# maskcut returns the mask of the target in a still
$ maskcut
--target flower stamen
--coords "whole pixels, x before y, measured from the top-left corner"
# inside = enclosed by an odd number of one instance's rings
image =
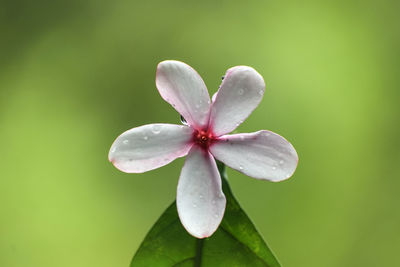
[[[200,146],[205,149],[208,149],[209,146],[214,139],[214,138],[211,132],[200,130],[202,131],[197,131],[197,129],[194,133],[193,137],[193,141]]]

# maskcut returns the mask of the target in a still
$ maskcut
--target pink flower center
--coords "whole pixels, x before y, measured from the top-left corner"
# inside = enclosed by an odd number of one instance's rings
[[[211,132],[202,130],[200,131],[196,130],[193,134],[193,142],[197,144],[201,147],[205,149],[209,149],[208,148],[212,142],[216,139]]]

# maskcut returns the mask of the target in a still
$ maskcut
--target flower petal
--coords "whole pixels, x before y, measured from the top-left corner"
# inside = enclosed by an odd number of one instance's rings
[[[197,129],[203,129],[208,126],[210,106],[210,98],[206,86],[198,73],[188,65],[182,62],[170,60],[158,63],[156,78],[156,85],[163,99],[170,104],[185,118],[189,125],[190,125]]]
[[[221,222],[225,210],[226,200],[222,190],[221,178],[214,159],[208,151],[202,149],[194,144],[188,155],[181,173],[177,190],[177,207],[179,216],[182,223],[186,230],[192,235],[198,238],[203,238],[211,236],[218,227]]]
[[[212,102],[215,102],[218,92],[217,90],[217,92],[213,94],[212,98]]]
[[[211,110],[210,125],[214,134],[218,136],[232,131],[244,121],[259,104],[263,96],[265,89],[265,84],[261,75],[251,67],[243,66],[236,66],[228,70],[216,97],[215,102],[213,102]]]
[[[276,182],[288,179],[294,172],[297,166],[298,160],[297,154],[293,146],[285,139],[279,135],[272,132],[263,130],[253,133],[229,135],[223,136],[210,147],[210,151],[216,158],[230,167],[239,171],[249,176],[259,179],[264,179]]]
[[[168,124],[150,124],[131,129],[120,135],[114,142],[111,147],[109,154],[109,160],[113,163],[115,167],[122,171],[129,173],[140,173],[161,167],[169,163],[179,157],[185,156],[190,151],[193,130],[188,126]]]

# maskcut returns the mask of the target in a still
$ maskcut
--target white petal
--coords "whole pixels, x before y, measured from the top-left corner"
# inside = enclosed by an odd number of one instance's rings
[[[212,102],[215,102],[218,92],[217,90],[217,92],[213,94],[212,98]]]
[[[294,172],[297,166],[298,160],[297,154],[293,146],[285,139],[279,135],[272,132],[263,130],[254,133],[229,135],[223,136],[217,141],[210,146],[210,151],[216,158],[230,167],[235,169],[249,176],[259,179],[264,179],[276,182],[288,179]]]
[[[225,210],[226,200],[222,191],[221,178],[217,168],[215,160],[209,152],[194,145],[188,155],[181,173],[177,190],[177,207],[180,219],[186,230],[192,235],[198,238],[203,238],[211,236],[218,227],[222,219]]]
[[[206,86],[198,73],[188,65],[182,62],[170,60],[158,63],[156,78],[156,85],[163,99],[169,103],[185,118],[189,125],[190,125],[197,129],[203,129],[208,126],[210,106],[210,98]]]
[[[265,89],[265,84],[261,75],[251,67],[243,66],[238,66],[229,69],[226,74],[221,86],[212,105],[210,119],[210,126],[213,132],[217,136],[231,132],[244,121],[259,104],[263,96]]]
[[[165,124],[150,124],[128,130],[119,136],[112,145],[109,154],[109,160],[113,163],[115,167],[122,171],[130,173],[139,173],[151,170],[165,165],[179,157],[185,156],[190,149],[193,131],[190,127],[181,125]]]

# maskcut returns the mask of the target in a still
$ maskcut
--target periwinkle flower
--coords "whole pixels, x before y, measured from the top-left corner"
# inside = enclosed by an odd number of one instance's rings
[[[226,200],[222,190],[221,178],[217,168],[215,158],[232,168],[253,178],[278,182],[289,178],[294,172],[297,166],[298,158],[296,151],[289,142],[277,134],[264,130],[252,133],[227,135],[238,127],[260,103],[265,91],[265,84],[262,76],[251,67],[239,66],[228,69],[219,90],[213,97],[212,104],[204,81],[195,70],[183,62],[168,60],[158,64],[156,78],[156,85],[162,98],[173,106],[186,120],[186,125],[160,124],[150,124],[131,129],[121,134],[112,145],[108,158],[119,170],[129,173],[140,173],[161,167],[180,157],[187,155],[178,183],[176,200],[179,217],[186,230],[192,235],[198,238],[210,237],[219,226],[225,210]]]

